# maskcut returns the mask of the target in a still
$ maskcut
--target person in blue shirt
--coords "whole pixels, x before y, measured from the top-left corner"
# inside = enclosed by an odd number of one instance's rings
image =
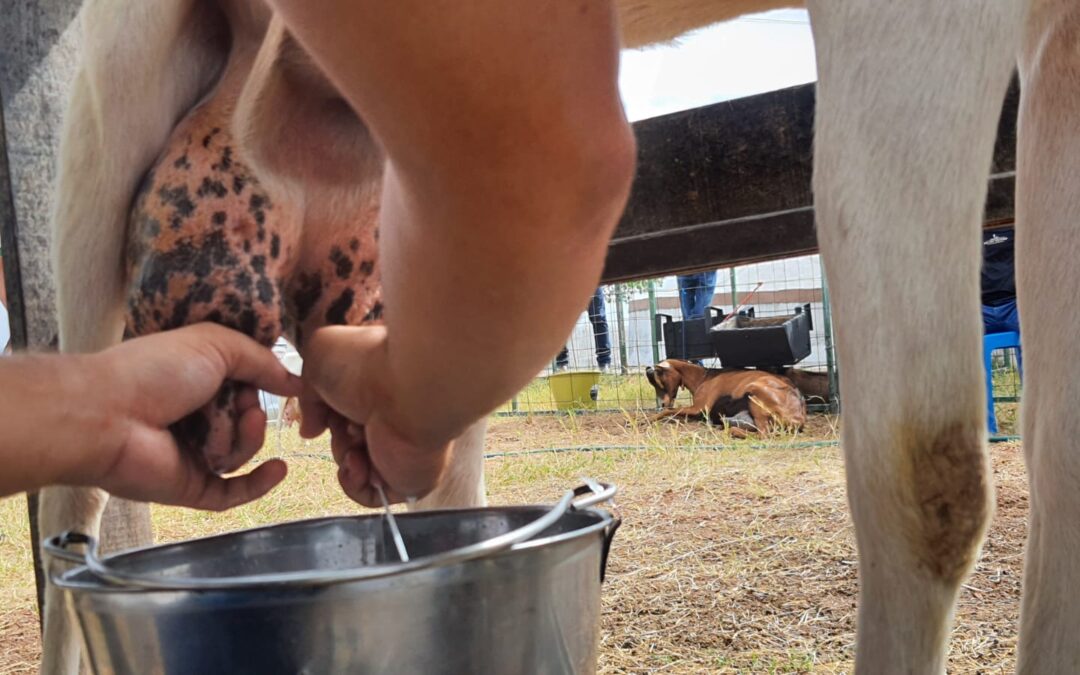
[[[983,261],[981,273],[981,296],[984,333],[1019,332],[1020,328],[1015,283],[1014,256],[1014,228],[983,232]]]

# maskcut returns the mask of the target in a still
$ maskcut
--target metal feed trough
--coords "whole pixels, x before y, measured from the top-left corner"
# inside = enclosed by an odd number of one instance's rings
[[[722,310],[710,306],[707,318],[676,322],[671,315],[658,314],[656,318],[658,329],[664,336],[666,357],[685,360],[719,359],[724,368],[776,368],[794,365],[811,354],[810,331],[814,329],[809,304],[795,308],[792,315],[762,318],[755,317],[753,307],[742,311],[729,322],[724,322]]]

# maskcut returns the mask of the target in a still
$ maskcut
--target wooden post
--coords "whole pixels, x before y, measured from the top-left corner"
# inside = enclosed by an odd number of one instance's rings
[[[17,238],[18,231],[8,158],[2,91],[0,91],[0,249],[5,257],[3,268],[3,281],[5,304],[8,311],[12,350],[24,350],[27,346],[26,316],[23,301]],[[27,493],[27,510],[30,528],[37,600],[40,611],[44,598],[44,576],[39,547],[33,543],[41,540],[37,518],[38,504],[37,493]],[[39,611],[39,625],[42,616]]]
[[[82,0],[5,0],[0,25],[0,232],[13,349],[42,349],[53,345],[57,335],[52,265],[49,250],[49,223],[59,134],[81,35],[76,17]],[[121,547],[151,543],[148,506],[120,504],[108,507],[101,537],[105,541]],[[37,521],[37,495],[28,495],[28,510],[38,591],[39,615],[43,599],[43,577],[38,545],[41,538]]]

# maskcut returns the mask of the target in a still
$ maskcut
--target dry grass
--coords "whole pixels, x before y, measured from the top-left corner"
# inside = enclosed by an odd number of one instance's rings
[[[605,587],[600,669],[602,673],[799,672],[839,672],[851,669],[857,573],[851,528],[847,516],[839,449],[834,446],[791,447],[790,439],[775,439],[767,449],[745,441],[719,452],[709,447],[730,442],[723,433],[698,424],[652,426],[635,414],[498,418],[492,422],[488,448],[495,453],[568,446],[631,446],[637,448],[492,457],[488,462],[489,493],[494,504],[549,502],[584,474],[617,483],[621,489],[618,501],[624,523],[615,540]],[[1012,668],[1026,510],[1026,487],[1018,445],[996,445],[993,452],[998,488],[998,514],[980,565],[962,593],[949,670],[953,673],[1000,672]],[[291,458],[288,482],[263,501],[225,514],[207,514],[155,507],[154,524],[160,540],[174,540],[266,523],[359,510],[339,494],[323,440],[306,444],[291,434],[284,437],[281,453]],[[23,500],[0,501],[0,594],[0,674],[28,672],[39,657]],[[835,421],[817,416],[800,442],[835,439]]]

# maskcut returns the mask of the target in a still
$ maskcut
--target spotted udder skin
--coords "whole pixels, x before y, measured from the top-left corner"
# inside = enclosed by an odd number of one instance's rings
[[[136,197],[130,223],[128,261],[132,265],[127,327],[137,335],[167,330],[202,321],[212,321],[240,331],[269,346],[283,332],[286,316],[281,288],[295,244],[282,226],[274,203],[235,155],[235,150],[219,126],[201,130],[197,114],[188,126],[177,129],[173,143],[145,179]]]
[[[378,191],[370,190],[339,213],[304,212],[284,199],[272,198],[240,156],[228,130],[229,107],[210,104],[194,110],[176,127],[166,148],[137,191],[130,216],[127,251],[129,282],[127,334],[139,336],[204,321],[215,322],[242,332],[269,347],[281,334],[290,338],[303,353],[304,338],[323,325],[358,325],[381,321],[377,243]],[[214,471],[236,470],[239,458],[231,451],[209,454],[207,448],[233,448],[235,443],[237,384],[227,382],[211,404],[172,427],[180,446],[202,455]]]
[[[328,325],[361,325],[381,322],[383,309],[379,284],[380,274],[376,243],[378,231],[372,226],[351,232],[333,232],[323,241],[315,241],[315,234],[332,228],[305,228],[304,254],[295,274],[289,280],[286,287],[289,316],[294,327],[293,341],[302,351],[306,337],[319,328]],[[375,208],[364,222],[374,223]]]
[[[127,255],[130,277],[127,317],[128,333],[137,336],[171,329],[209,320],[240,331],[269,347],[285,329],[286,315],[281,288],[295,250],[296,234],[283,224],[283,209],[279,209],[240,160],[228,135],[206,110],[196,109],[176,128],[168,146],[137,192],[131,213]],[[212,439],[214,447],[233,447],[236,412],[234,404],[236,385],[227,383],[211,405],[173,427],[179,443],[192,451],[204,450]],[[205,457],[216,470],[232,470],[229,455]]]

